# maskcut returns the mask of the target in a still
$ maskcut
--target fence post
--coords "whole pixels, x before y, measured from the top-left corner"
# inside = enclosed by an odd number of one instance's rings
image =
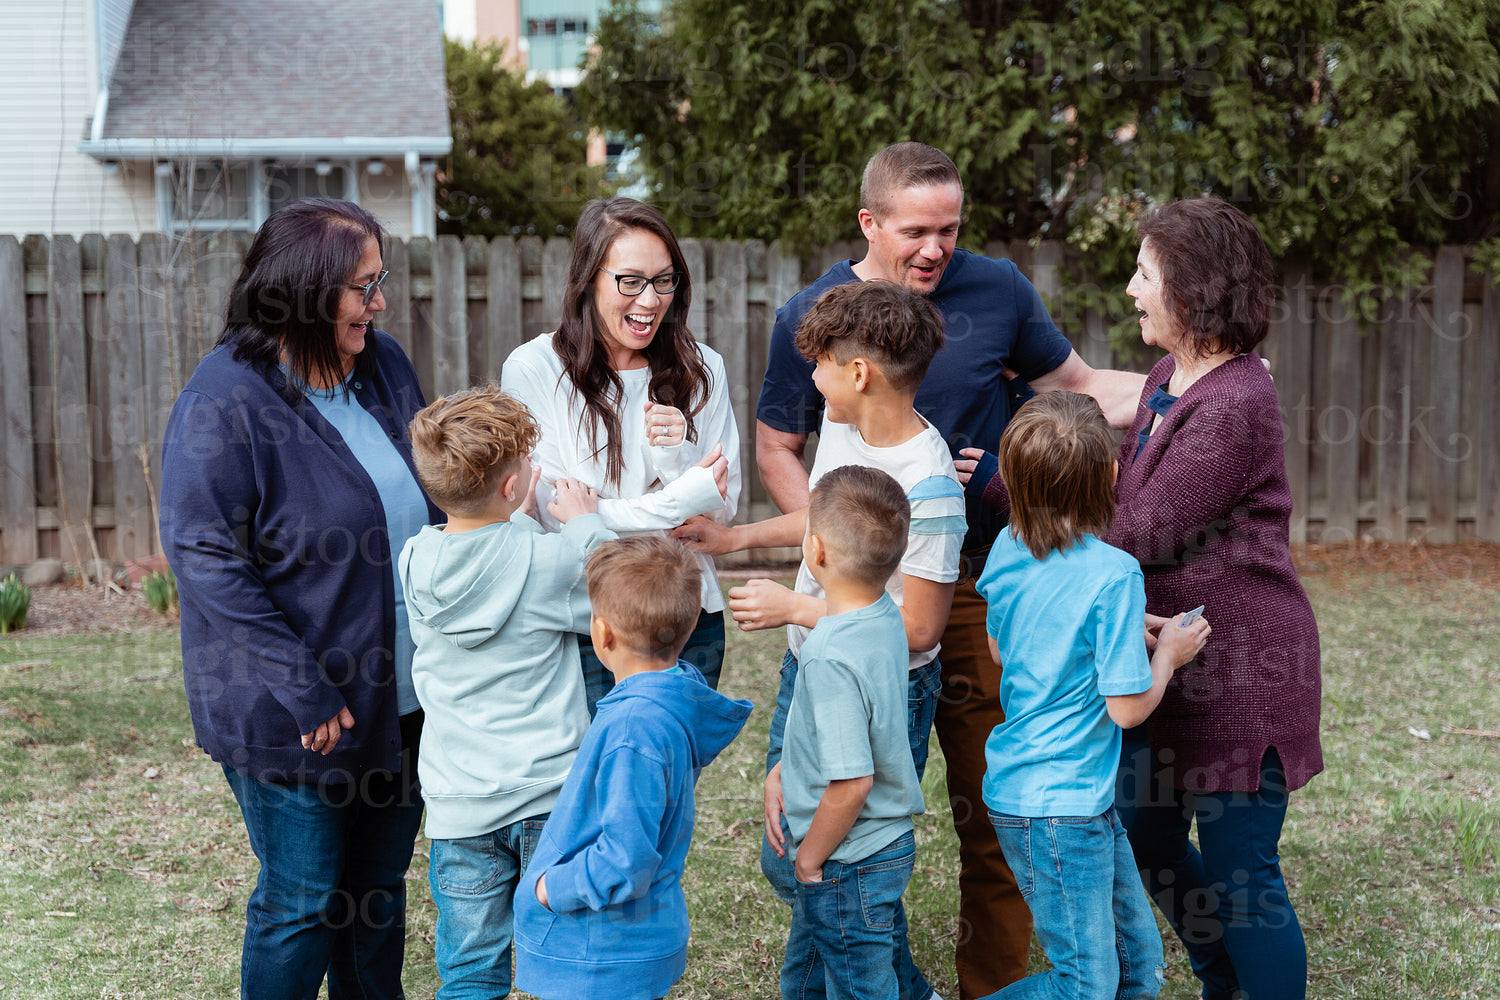
[[[444,235],[438,237],[433,260],[433,380],[435,396],[441,396],[469,387],[468,361],[467,280],[463,246],[458,236]]]
[[[88,415],[87,348],[82,312],[81,263],[79,246],[72,236],[55,235],[51,238],[48,260],[50,294],[49,331],[52,341],[51,365],[54,397],[51,432],[48,437],[58,476],[58,522],[63,559],[80,567],[93,557],[88,537],[91,530],[92,499],[89,487],[92,446]]]
[[[110,405],[109,421],[115,508],[115,541],[119,558],[126,560],[150,555],[153,547],[151,506],[147,492],[146,467],[141,460],[141,452],[147,443],[145,409],[148,399],[144,369],[137,247],[128,236],[116,235],[109,239],[104,275],[106,315],[106,339]]]
[[[0,368],[0,414],[4,421],[0,428],[0,458],[3,462],[3,486],[0,490],[0,531],[4,540],[3,559],[10,563],[30,563],[38,558],[38,546],[34,464],[34,438],[25,295],[25,270],[21,245],[14,236],[0,234],[0,356],[5,359]]]
[[[1481,413],[1479,427],[1476,520],[1476,537],[1500,543],[1500,288],[1495,283],[1500,275],[1485,275],[1480,332],[1482,343],[1479,401]]]
[[[1325,440],[1327,517],[1322,537],[1325,542],[1351,541],[1357,538],[1359,431],[1361,376],[1361,354],[1358,328],[1344,301],[1341,287],[1331,286],[1322,290],[1318,300],[1321,314],[1323,304],[1328,307],[1329,343],[1330,359],[1326,402],[1319,415],[1319,431],[1336,432],[1332,440]]]
[[[512,237],[497,237],[489,241],[486,313],[486,323],[493,368],[487,375],[498,381],[505,361],[514,350],[524,342],[521,260],[517,243]]]
[[[1283,418],[1285,467],[1293,503],[1290,525],[1290,540],[1295,543],[1306,543],[1309,496],[1309,453],[1311,414],[1311,360],[1313,332],[1316,328],[1316,317],[1309,312],[1309,271],[1304,263],[1287,268],[1280,312],[1272,323],[1279,353],[1275,375]]]
[[[542,258],[542,289],[543,311],[546,331],[556,330],[561,318],[563,294],[566,282],[570,247],[569,241],[561,237],[553,237],[545,242]]]
[[[1438,250],[1434,275],[1434,290],[1430,393],[1431,420],[1423,437],[1428,453],[1428,499],[1427,540],[1440,543],[1457,542],[1457,502],[1458,466],[1464,457],[1461,451],[1466,443],[1459,433],[1459,390],[1462,374],[1462,341],[1469,333],[1464,312],[1462,288],[1465,268],[1462,247],[1446,246]]]
[[[377,326],[395,339],[410,360],[413,353],[410,262],[406,244],[398,239],[390,239],[384,253],[383,266],[389,273],[382,289],[387,309],[377,318]]]
[[[738,428],[747,428],[752,415],[747,384],[749,373],[747,334],[748,322],[748,273],[745,244],[740,241],[716,241],[713,246],[715,302],[711,345],[723,358],[728,384],[726,388]],[[746,489],[751,480],[753,449],[742,439],[739,458],[741,491],[740,509],[748,508]],[[745,519],[737,513],[737,521]]]

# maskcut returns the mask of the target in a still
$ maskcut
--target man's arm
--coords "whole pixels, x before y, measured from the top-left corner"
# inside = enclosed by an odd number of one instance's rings
[[[1063,363],[1046,374],[1029,380],[1029,384],[1038,392],[1065,390],[1093,396],[1098,402],[1112,428],[1119,430],[1127,429],[1134,419],[1145,383],[1145,375],[1107,369],[1092,369],[1076,351],[1072,351]]]
[[[756,459],[762,482],[780,511],[789,512],[807,508],[809,501],[808,471],[803,461],[808,434],[780,431],[759,420],[756,426]]]

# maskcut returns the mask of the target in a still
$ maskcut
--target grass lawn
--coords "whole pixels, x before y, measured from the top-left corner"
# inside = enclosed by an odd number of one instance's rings
[[[1441,549],[1306,549],[1297,558],[1320,621],[1324,653],[1323,731],[1327,771],[1294,797],[1282,843],[1283,863],[1309,944],[1312,998],[1494,998],[1500,989],[1500,546]],[[229,997],[236,994],[243,909],[257,867],[223,774],[194,747],[182,689],[175,629],[122,634],[0,641],[0,999]],[[783,641],[778,633],[732,636],[723,689],[757,703],[747,731],[701,779],[696,839],[685,876],[695,932],[688,970],[674,998],[775,998],[788,917],[758,874],[761,763]],[[955,997],[950,944],[957,927],[956,849],[942,783],[943,762],[934,742],[926,785],[929,813],[918,820],[919,862],[908,896],[915,954],[941,994]],[[431,997],[436,987],[424,840],[410,875],[411,915],[405,986],[412,998]],[[1167,999],[1196,997],[1182,950],[1169,940]]]

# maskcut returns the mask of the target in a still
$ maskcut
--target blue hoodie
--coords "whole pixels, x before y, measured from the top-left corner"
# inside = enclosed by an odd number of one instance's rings
[[[737,736],[753,707],[748,701],[730,699],[710,689],[695,668],[681,660],[676,671],[631,674],[598,704],[598,711],[515,895],[516,987],[533,995],[562,1000],[647,1000],[665,996],[685,969],[689,927],[681,876],[692,836],[695,813],[694,787],[698,773]],[[534,887],[544,873],[551,910],[538,902]]]

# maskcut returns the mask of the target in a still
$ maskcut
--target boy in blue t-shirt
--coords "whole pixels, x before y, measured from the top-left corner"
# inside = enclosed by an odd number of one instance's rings
[[[907,642],[900,610],[886,591],[887,579],[899,565],[906,546],[911,511],[903,488],[887,474],[867,467],[845,466],[826,473],[812,492],[803,547],[805,564],[822,587],[828,607],[802,645],[797,684],[787,712],[781,770],[784,809],[795,876],[795,902],[781,982],[783,1000],[815,995],[894,1000],[899,994],[896,967],[892,964],[900,900],[911,874],[915,855],[912,815],[923,812],[922,793],[907,739]]]
[[[1205,619],[1146,619],[1143,574],[1135,558],[1098,540],[1114,515],[1114,438],[1095,399],[1074,393],[1052,392],[1035,397],[1012,420],[1000,441],[1000,469],[1012,497],[1012,525],[995,543],[977,587],[989,605],[987,628],[995,660],[1005,665],[1000,696],[1006,721],[995,728],[986,746],[984,798],[1007,861],[1026,884],[1035,931],[1054,968],[994,992],[988,999],[1034,995],[1043,976],[1068,995],[1132,998],[1155,998],[1161,987],[1163,948],[1126,836],[1113,806],[1115,775],[1120,757],[1121,729],[1142,724],[1157,705],[1172,674],[1200,651],[1210,631]]]

